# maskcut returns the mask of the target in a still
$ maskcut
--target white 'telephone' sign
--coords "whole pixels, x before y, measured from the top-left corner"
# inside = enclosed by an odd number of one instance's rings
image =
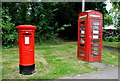
[[[29,44],[29,37],[25,37],[25,44]]]

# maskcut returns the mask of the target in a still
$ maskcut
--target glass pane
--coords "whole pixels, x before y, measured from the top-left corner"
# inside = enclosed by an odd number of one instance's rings
[[[85,31],[81,30],[81,34],[85,34]]]
[[[98,39],[99,37],[99,35],[93,35],[93,39]]]
[[[99,31],[97,30],[93,30],[93,32],[91,33],[95,34],[99,34]]]
[[[84,56],[84,54],[79,54],[82,56]]]
[[[92,26],[94,30],[95,29],[99,29],[99,26]]]
[[[80,22],[81,25],[85,24],[84,23],[84,21]]]
[[[99,44],[92,44],[92,47],[99,47]]]
[[[100,50],[98,48],[94,48],[93,47],[92,52],[98,52]]]
[[[99,56],[99,53],[92,53],[92,55],[91,53],[92,57]]]
[[[84,48],[80,48],[80,50],[84,51]]]
[[[98,21],[93,21],[93,25],[100,25],[100,22]]]
[[[82,43],[80,43],[80,46],[84,46],[84,44]]]
[[[84,43],[84,40],[82,39],[79,41],[82,43]]]
[[[93,39],[92,42],[94,43],[98,43],[100,41],[97,39]]]
[[[84,29],[84,26],[80,26],[80,29]]]
[[[80,38],[84,38],[86,36],[84,35],[80,35]]]

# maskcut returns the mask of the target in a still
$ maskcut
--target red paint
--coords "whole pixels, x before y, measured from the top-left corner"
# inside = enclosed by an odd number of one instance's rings
[[[102,27],[103,21],[102,19],[103,17],[101,13],[97,11],[93,11],[87,12],[88,11],[84,12],[83,12],[78,15],[78,43],[77,58],[79,58],[83,60],[83,61],[94,62],[99,61],[101,60],[102,50]],[[92,40],[95,39],[99,40],[99,42],[93,43]],[[100,46],[96,47],[92,47],[93,44],[97,44]],[[99,50],[100,51],[91,51],[95,48]],[[99,29],[93,29],[93,26],[96,26],[96,28],[99,27]],[[84,35],[86,37],[82,38],[80,37],[80,35]],[[93,54],[91,53],[97,53],[97,55],[92,56]],[[99,23],[97,26],[97,24],[95,25],[92,23]],[[83,31],[86,33],[81,33],[81,31]],[[80,27],[83,26],[84,26],[84,29]],[[84,40],[84,42],[79,41],[81,40]],[[84,22],[84,24],[81,24],[81,22]],[[83,46],[79,44],[84,44],[84,46]],[[93,34],[94,36],[96,38],[93,38]],[[96,37],[99,36],[99,38]],[[99,30],[99,34],[98,32]],[[94,31],[94,35],[93,33]],[[93,22],[94,21],[96,22]]]
[[[34,34],[35,30],[37,27],[36,26],[28,25],[22,25],[15,27],[18,29],[19,35],[19,51],[20,61],[20,65],[25,66],[27,66],[35,64],[34,59]],[[29,40],[26,40],[25,37],[29,38]]]

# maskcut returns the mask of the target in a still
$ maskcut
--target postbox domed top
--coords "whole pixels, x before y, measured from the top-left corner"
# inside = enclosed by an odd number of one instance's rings
[[[15,27],[18,29],[36,29],[37,27],[36,26],[28,25],[20,25]]]

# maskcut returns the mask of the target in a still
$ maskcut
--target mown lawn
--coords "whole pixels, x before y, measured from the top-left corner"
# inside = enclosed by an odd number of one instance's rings
[[[15,48],[3,49],[2,52],[3,53],[2,56],[3,59],[2,60],[3,65],[2,70],[3,70],[2,75],[3,75],[3,79],[54,79],[61,78],[65,76],[74,76],[78,74],[88,73],[89,72],[97,71],[100,69],[89,65],[89,63],[76,58],[77,50],[77,46],[76,44],[66,43],[62,43],[64,44],[56,45],[37,45],[35,46],[35,50],[36,68],[36,73],[33,74],[28,76],[29,75],[23,75],[19,74],[19,53],[18,48]],[[104,50],[103,51],[102,62],[107,64],[111,64],[117,66],[118,54],[117,52],[112,52]]]
[[[120,48],[120,46],[119,44],[118,46],[119,42],[107,42],[103,41],[103,45],[105,46],[109,46],[118,47]]]
[[[102,55],[103,53],[101,62],[108,64],[110,64],[114,66],[118,66],[118,58],[119,56],[117,55],[120,55],[118,52],[115,52],[106,50],[102,50]]]

